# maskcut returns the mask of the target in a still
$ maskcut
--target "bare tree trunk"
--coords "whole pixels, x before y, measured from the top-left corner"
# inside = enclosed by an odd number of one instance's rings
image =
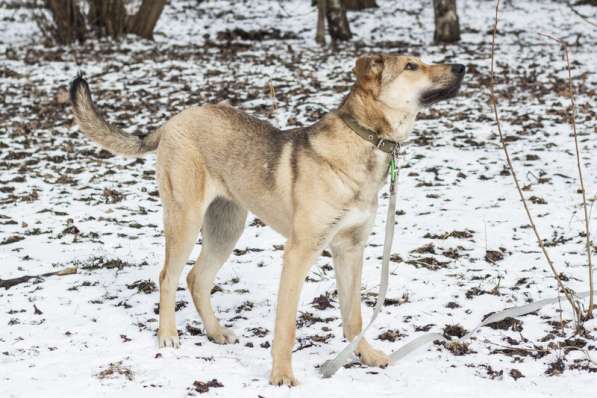
[[[378,6],[376,2],[376,0],[342,0],[346,10],[356,11],[361,10],[368,8],[377,8]]]
[[[342,2],[342,0],[327,0],[327,6],[326,13],[329,33],[333,40],[341,40],[345,41],[350,39],[352,36],[350,29],[348,20],[346,15],[346,11]]]
[[[325,45],[325,28],[326,6],[326,0],[318,0],[317,3],[318,12],[317,27],[315,41],[320,45]]]
[[[127,31],[138,35],[147,39],[153,39],[153,32],[156,24],[168,0],[143,0],[140,8],[137,13],[129,18]]]
[[[125,7],[122,0],[90,0],[90,8],[88,20],[92,28],[97,32],[99,36],[106,36],[108,35],[115,39],[122,35],[126,30],[126,24],[127,16]]]
[[[79,5],[77,0],[46,0],[46,6],[50,9],[55,26],[53,35],[57,42],[61,44],[66,44],[76,41],[83,42],[85,38],[85,24],[83,16],[80,10]]]
[[[435,20],[435,26],[434,41],[437,43],[441,42],[446,43],[456,42],[460,40],[460,31],[458,14],[457,13],[456,0],[433,0]]]
[[[126,33],[132,33],[147,39],[152,39],[155,26],[168,0],[144,0],[136,14],[129,16],[126,11],[125,0],[88,0],[89,6],[89,14],[85,17],[81,12],[79,5],[79,0],[45,0],[47,8],[51,11],[54,26],[50,27],[43,19],[37,21],[42,31],[49,31],[52,37],[60,44],[68,44],[77,40],[81,42],[85,40],[87,25],[100,36],[110,36],[115,39]]]

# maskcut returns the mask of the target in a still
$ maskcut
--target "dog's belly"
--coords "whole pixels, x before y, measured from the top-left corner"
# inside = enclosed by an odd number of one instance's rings
[[[290,224],[288,221],[276,218],[271,216],[271,214],[265,214],[265,212],[262,216],[256,215],[260,219],[274,230],[286,238],[288,238],[290,231]]]
[[[235,202],[252,213],[261,221],[285,237],[288,237],[291,227],[292,220],[291,197],[281,192],[277,189],[270,190],[260,181],[256,181],[255,174],[247,175],[245,179],[241,178],[235,178],[232,182],[230,178],[227,182],[227,196]]]
[[[267,225],[285,237],[288,237],[290,232],[291,216],[287,210],[282,205],[281,207],[282,200],[270,200],[262,198],[261,203],[247,203],[246,208]]]

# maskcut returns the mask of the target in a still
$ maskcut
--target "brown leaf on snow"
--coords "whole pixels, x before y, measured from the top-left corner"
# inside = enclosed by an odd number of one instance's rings
[[[496,262],[504,259],[504,255],[501,251],[491,250],[487,250],[485,256],[485,260],[490,263],[496,263]]]
[[[206,393],[208,392],[210,388],[219,388],[224,387],[224,385],[216,379],[212,379],[212,380],[205,382],[204,382],[197,380],[193,382],[193,386],[192,389],[199,393]]]
[[[514,369],[511,369],[510,373],[509,373],[511,377],[515,380],[518,380],[519,378],[523,378],[525,377],[518,369],[512,368]]]
[[[107,368],[98,373],[96,377],[101,380],[106,379],[113,379],[123,377],[132,382],[134,378],[134,372],[128,367],[123,365],[123,361],[117,361],[119,362],[110,363]]]

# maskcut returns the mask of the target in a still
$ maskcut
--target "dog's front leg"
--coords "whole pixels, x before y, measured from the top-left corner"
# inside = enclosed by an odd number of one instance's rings
[[[316,242],[312,242],[309,238],[302,239],[290,238],[286,245],[284,253],[283,268],[279,285],[274,338],[272,348],[272,358],[273,362],[270,383],[274,385],[286,385],[291,386],[296,385],[297,381],[292,371],[291,356],[295,339],[296,327],[296,314],[301,291],[308,272],[319,253],[321,249]]]
[[[360,333],[362,329],[361,302],[361,284],[364,250],[369,230],[368,225],[337,235],[332,242],[331,247],[343,323],[343,333],[345,338],[350,341]],[[362,363],[369,366],[386,367],[391,361],[390,357],[381,351],[373,348],[364,337],[357,347],[356,352]]]

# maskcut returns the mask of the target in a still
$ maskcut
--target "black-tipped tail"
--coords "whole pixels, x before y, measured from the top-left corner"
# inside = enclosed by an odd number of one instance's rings
[[[80,72],[71,83],[69,93],[72,109],[76,120],[80,128],[86,135],[104,148],[113,153],[127,156],[138,157],[156,149],[159,143],[161,132],[159,129],[142,138],[136,135],[128,134],[106,122],[93,103],[89,86]]]
[[[89,87],[87,82],[84,78],[82,72],[79,72],[75,78],[70,84],[69,95],[72,106],[76,106],[77,98],[77,94],[80,90],[84,90],[85,93],[90,96],[90,92]]]

